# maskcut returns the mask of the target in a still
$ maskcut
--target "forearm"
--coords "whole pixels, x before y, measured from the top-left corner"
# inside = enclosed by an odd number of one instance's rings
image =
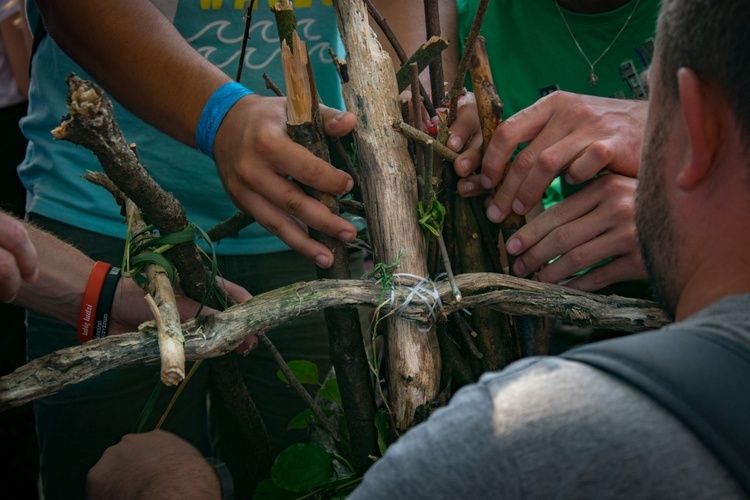
[[[30,55],[29,48],[30,35],[27,27],[21,16],[19,14],[12,15],[0,23],[0,41],[5,50],[14,78],[19,89],[25,98],[28,96],[29,77],[28,74],[28,63]]]
[[[37,252],[39,265],[39,275],[35,282],[22,284],[14,303],[23,307],[47,314],[77,327],[79,313],[89,274],[94,265],[94,261],[71,245],[64,242],[52,235],[26,223],[26,228]]]
[[[66,53],[88,72],[122,104],[144,120],[186,144],[195,146],[195,129],[204,104],[216,88],[230,80],[222,71],[210,63],[191,47],[168,20],[147,0],[134,0],[127,2],[114,2],[99,0],[71,0],[64,2],[36,0],[49,34]]]

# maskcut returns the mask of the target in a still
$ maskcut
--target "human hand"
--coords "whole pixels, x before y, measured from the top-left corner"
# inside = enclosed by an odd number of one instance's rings
[[[86,499],[111,499],[116,498],[141,499],[164,498],[221,499],[221,486],[217,474],[195,447],[173,434],[160,430],[150,432],[125,435],[119,443],[108,448],[87,475]]]
[[[481,149],[483,142],[481,126],[475,95],[467,91],[458,101],[456,119],[450,127],[450,136],[447,145],[452,151],[460,153],[458,157],[454,162],[454,169],[459,176],[466,177],[478,168],[482,157]]]
[[[614,283],[647,277],[636,234],[634,219],[634,196],[637,184],[635,179],[623,175],[611,174],[595,179],[581,190],[543,212],[520,229],[508,241],[506,247],[509,254],[518,256],[514,265],[514,273],[519,276],[527,276],[542,267],[535,279],[546,282],[558,283],[583,270],[608,258],[613,260],[565,282],[566,286],[584,291],[595,291]],[[556,261],[546,264],[552,259],[559,256]]]
[[[327,247],[311,238],[297,220],[328,235],[348,242],[356,238],[356,229],[351,223],[333,214],[321,203],[309,196],[289,178],[322,192],[339,195],[349,192],[354,184],[350,175],[333,167],[290,139],[286,129],[286,99],[250,95],[239,100],[228,112],[218,131],[214,145],[217,168],[225,189],[235,205],[253,216],[264,227],[291,247],[322,268],[329,268],[333,262],[333,254]],[[321,106],[326,135],[341,136],[351,131],[356,123],[355,115]]]
[[[615,173],[636,177],[640,158],[643,131],[648,102],[594,97],[557,91],[541,99],[531,106],[506,120],[498,126],[486,150],[482,163],[481,187],[486,190],[497,188],[487,209],[487,217],[494,222],[500,222],[512,212],[524,216],[536,205],[554,178],[564,171],[567,182],[578,183],[590,179],[605,168]],[[505,165],[518,145],[527,141],[532,142],[515,157],[507,176],[499,186]],[[458,187],[461,193],[469,189]]]
[[[0,301],[10,303],[16,298],[22,282],[30,283],[36,280],[39,275],[37,252],[23,223],[12,215],[0,211]]]

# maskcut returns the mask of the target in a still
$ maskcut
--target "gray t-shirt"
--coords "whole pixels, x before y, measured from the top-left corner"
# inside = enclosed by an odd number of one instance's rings
[[[653,401],[615,379],[589,366],[555,357],[538,357],[518,361],[502,371],[485,374],[478,383],[465,387],[456,393],[448,406],[437,411],[425,422],[403,435],[367,473],[362,484],[349,498],[425,499],[538,498],[746,498],[739,485],[700,442],[678,421]],[[750,345],[750,294],[726,298],[684,321],[667,327],[677,332],[692,329],[724,335]]]

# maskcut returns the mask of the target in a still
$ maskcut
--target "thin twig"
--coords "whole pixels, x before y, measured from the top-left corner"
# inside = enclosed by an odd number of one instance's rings
[[[416,63],[420,73],[434,61],[440,59],[442,53],[448,46],[448,42],[444,39],[437,37],[433,37],[415,51],[396,73],[398,87],[400,92],[406,89],[411,82],[409,65]]]
[[[453,163],[459,155],[448,148],[448,147],[442,144],[429,135],[412,127],[400,119],[394,118],[391,125],[395,129],[405,137],[413,140],[425,146],[430,145],[434,148],[434,153],[443,159]]]
[[[481,360],[484,357],[475,344],[474,339],[478,335],[467,321],[462,317],[460,313],[456,313],[451,316],[458,327],[458,329],[461,333],[464,340],[473,356]]]
[[[328,51],[333,63],[335,66],[340,79],[342,85],[343,85],[349,82],[348,66],[345,60],[339,59],[331,47],[329,47]]]
[[[462,300],[462,295],[460,289],[459,289],[454,276],[447,249],[441,232],[437,239],[439,246],[443,263],[448,277],[453,295],[456,301],[459,302]]]
[[[363,0],[370,15],[383,32],[394,50],[402,66],[407,62],[408,58],[402,46],[393,32],[387,22],[375,7],[370,0]],[[420,83],[420,94],[424,99],[424,104],[430,116],[435,116],[436,112],[434,107],[424,87]]]
[[[225,238],[230,237],[234,238],[238,237],[240,231],[251,224],[255,222],[255,218],[251,215],[243,212],[237,212],[229,218],[223,221],[206,231],[206,233],[212,242],[217,242]]]
[[[423,130],[422,104],[419,92],[419,69],[417,63],[410,63],[409,65],[411,80],[412,105],[411,110],[412,126],[417,130]],[[424,149],[422,145],[416,145],[416,170],[418,178],[424,178],[425,166]]]
[[[442,61],[442,57],[438,57],[431,62],[429,68],[431,87],[433,105],[437,107],[443,104],[445,93],[445,86]],[[427,40],[434,36],[441,36],[439,5],[438,0],[424,0],[426,35]]]
[[[336,441],[340,441],[341,439],[337,431],[307,391],[297,379],[277,349],[264,333],[259,333],[257,336],[269,350],[272,356],[275,360],[291,385],[299,394],[307,404],[323,425],[330,433]]]
[[[448,97],[450,100],[448,125],[452,124],[456,118],[458,100],[462,92],[463,84],[472,52],[486,14],[489,0],[480,0],[478,8],[464,46],[464,51],[460,60],[456,74]]]
[[[284,97],[283,93],[280,89],[271,79],[265,72],[262,74],[263,80],[264,78],[266,88],[270,90],[280,97]]]
[[[238,68],[236,77],[236,81],[240,83],[243,68],[247,45],[249,38],[249,33],[252,20],[252,11],[256,0],[251,0],[245,12],[245,24],[242,42],[240,57],[238,64]]]

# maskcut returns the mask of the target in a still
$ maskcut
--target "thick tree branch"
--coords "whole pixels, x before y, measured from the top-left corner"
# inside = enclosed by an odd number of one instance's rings
[[[576,291],[565,287],[492,273],[475,273],[455,276],[464,296],[461,302],[454,301],[449,283],[445,279],[435,284],[443,308],[437,308],[437,319],[465,308],[488,305],[504,313],[555,317],[572,322],[578,326],[592,326],[623,331],[635,332],[658,328],[670,322],[672,318],[653,302],[615,296],[605,296]],[[232,351],[248,335],[265,332],[294,318],[332,307],[351,305],[379,306],[382,300],[383,287],[375,282],[358,280],[319,280],[290,285],[258,296],[215,315],[198,318],[183,324],[186,360],[213,358]],[[0,411],[14,407],[115,369],[159,363],[159,355],[155,328],[146,325],[143,331],[93,340],[83,345],[64,349],[32,361],[9,375],[0,378]],[[395,277],[392,307],[401,318],[424,323],[432,322],[430,310],[433,305],[418,301],[404,302],[412,293],[413,281]],[[389,291],[384,298],[390,303]]]

